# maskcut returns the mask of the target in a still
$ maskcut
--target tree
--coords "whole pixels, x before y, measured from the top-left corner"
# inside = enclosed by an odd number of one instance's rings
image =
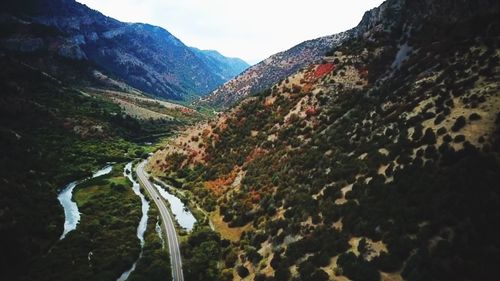
[[[461,116],[457,118],[457,119],[451,128],[451,129],[453,132],[457,132],[461,129],[466,125],[466,120],[464,116]]]
[[[476,113],[472,113],[469,117],[469,120],[472,121],[480,120],[481,118],[481,116],[480,115]]]
[[[436,136],[434,132],[431,128],[427,128],[425,131],[424,135],[422,139],[422,143],[425,144],[432,145],[436,143]]]
[[[244,266],[240,265],[239,267],[238,265],[237,271],[238,275],[242,278],[244,278],[248,276],[249,274],[249,270]]]
[[[233,250],[232,250],[226,255],[225,260],[225,265],[227,268],[231,268],[234,267],[236,260],[237,262],[238,257],[235,251]]]

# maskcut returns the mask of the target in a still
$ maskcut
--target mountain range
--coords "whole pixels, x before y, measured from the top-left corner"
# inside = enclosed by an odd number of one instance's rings
[[[203,51],[188,47],[165,29],[155,26],[139,23],[125,23],[103,15],[99,12],[91,9],[84,5],[72,0],[9,1],[1,3],[3,12],[1,21],[5,30],[0,43],[3,48],[10,52],[18,52],[29,55],[44,53],[63,58],[86,62],[111,76],[115,77],[136,88],[151,95],[165,99],[182,100],[190,97],[204,95],[247,68],[248,64],[239,59],[225,57],[214,51]]]

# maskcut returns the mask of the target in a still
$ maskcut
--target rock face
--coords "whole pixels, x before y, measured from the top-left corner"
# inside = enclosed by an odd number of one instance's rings
[[[41,1],[24,1],[22,5],[12,1],[2,4],[4,10],[9,13],[8,22],[13,22],[25,29],[36,24],[50,29],[53,33],[43,34],[27,33],[20,39],[17,33],[1,38],[2,46],[10,51],[29,52],[50,48],[58,55],[67,58],[88,61],[139,89],[162,98],[181,100],[189,96],[206,94],[249,66],[242,61],[189,48],[165,29],[147,24],[133,23],[124,23],[104,15],[72,0],[43,0]]]

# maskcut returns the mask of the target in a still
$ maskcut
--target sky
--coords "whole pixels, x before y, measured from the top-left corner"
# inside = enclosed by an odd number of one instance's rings
[[[77,0],[77,1],[116,19],[127,22],[138,22],[147,23],[163,27],[187,45],[203,49],[217,50],[225,56],[241,58],[252,64],[256,63],[278,52],[286,50],[303,41],[344,31],[356,26],[362,18],[364,12],[381,4],[383,0],[353,0],[347,1],[333,0],[179,0]]]

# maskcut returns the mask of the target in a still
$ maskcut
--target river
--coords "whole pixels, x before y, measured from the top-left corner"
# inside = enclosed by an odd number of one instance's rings
[[[77,204],[72,199],[73,191],[77,184],[81,183],[89,179],[94,178],[108,174],[112,171],[112,165],[108,165],[93,173],[91,177],[84,179],[80,181],[74,181],[65,186],[59,194],[58,199],[64,210],[65,218],[64,229],[62,234],[60,240],[64,239],[69,232],[75,230],[80,219],[80,213]]]
[[[170,209],[179,225],[189,231],[192,230],[196,221],[195,217],[193,215],[179,198],[170,193],[164,188],[162,186],[155,183],[154,185],[157,189],[162,197],[170,203]]]
[[[141,192],[139,183],[133,179],[132,174],[132,161],[125,166],[123,175],[129,179],[132,184],[133,191],[136,195],[140,197],[142,206],[142,215],[141,219],[137,228],[137,236],[140,241],[141,247],[141,251],[139,256],[137,260],[133,264],[130,269],[122,273],[122,275],[116,281],[125,281],[134,270],[135,270],[137,263],[140,259],[142,257],[144,244],[144,234],[146,230],[147,226],[148,217],[148,213],[150,206],[149,202],[147,201],[145,197]]]

